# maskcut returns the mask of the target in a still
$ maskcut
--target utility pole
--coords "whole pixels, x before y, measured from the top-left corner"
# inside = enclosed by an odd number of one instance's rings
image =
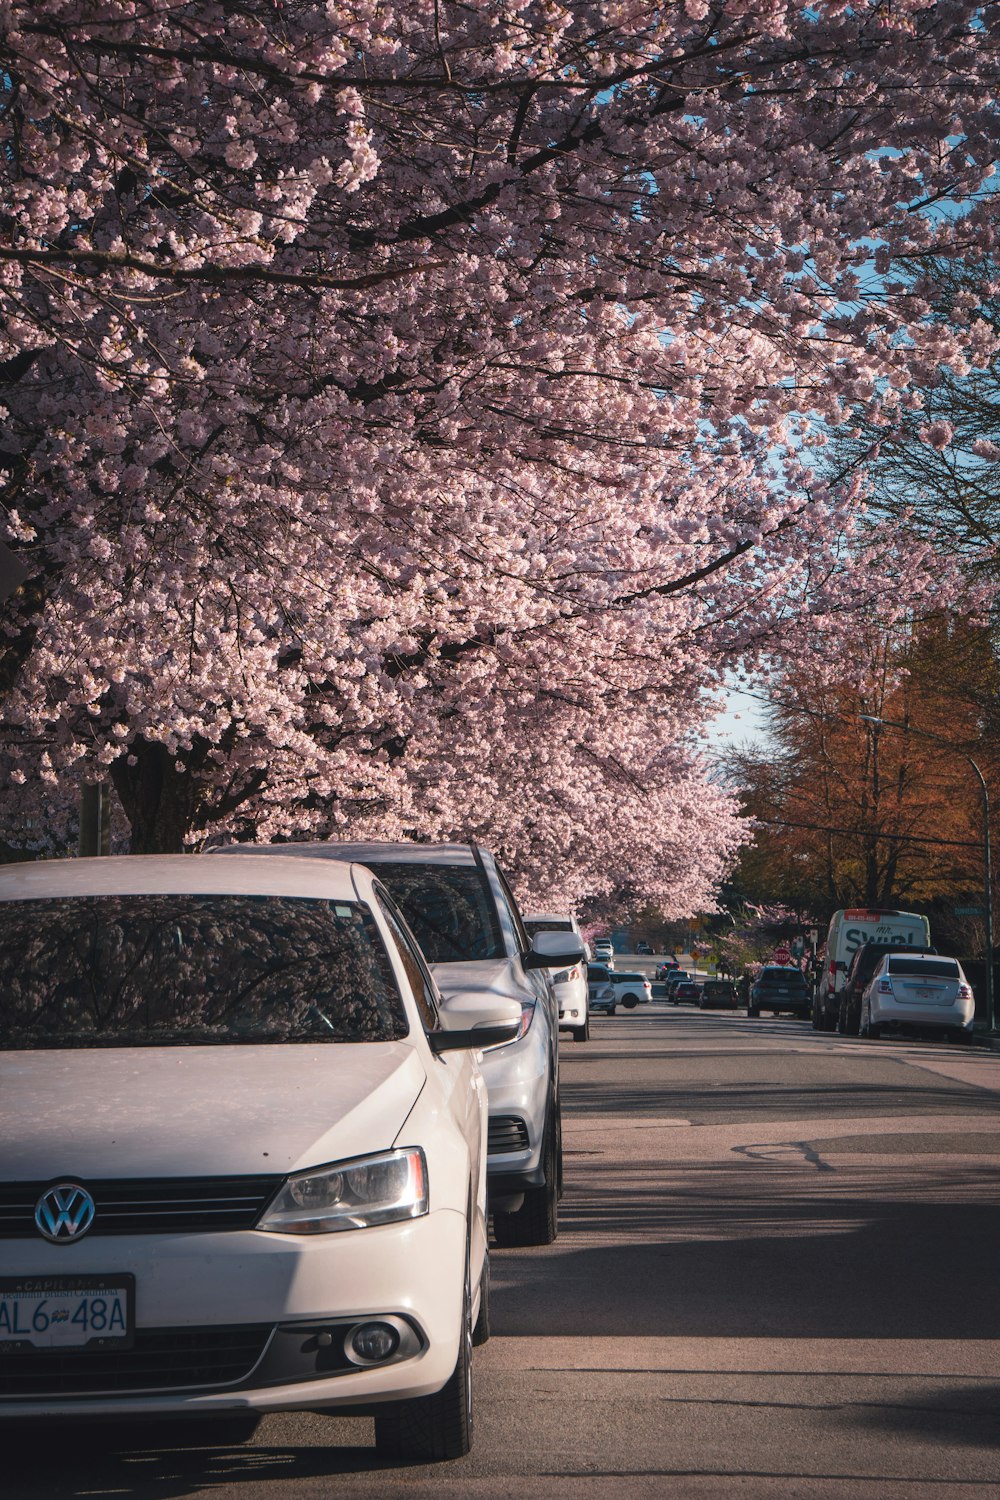
[[[861,714],[859,718],[879,728],[884,727],[919,736],[940,744],[962,756],[973,770],[978,781],[982,802],[983,836],[982,844],[984,865],[983,880],[985,931],[985,978],[988,1025],[991,1033],[996,1033],[993,959],[992,870],[990,822],[990,803],[987,783],[977,762],[960,746],[940,735],[904,722],[886,719],[876,716]]]
[[[78,852],[80,857],[90,857],[110,854],[110,803],[109,788],[106,782],[83,783],[80,800],[80,819]]]

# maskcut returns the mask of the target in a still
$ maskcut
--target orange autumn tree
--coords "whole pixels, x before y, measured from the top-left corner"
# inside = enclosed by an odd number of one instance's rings
[[[951,906],[982,889],[982,807],[978,784],[964,754],[973,754],[990,784],[1000,788],[1000,717],[996,652],[990,629],[940,616],[913,626],[904,641],[858,638],[855,662],[864,665],[852,678],[817,690],[788,679],[779,684],[768,716],[772,742],[766,749],[739,750],[730,756],[729,773],[742,790],[746,813],[758,820],[757,838],[744,854],[734,884],[751,896],[810,907],[820,914],[851,904],[912,907]],[[868,722],[862,715],[899,722],[940,737],[949,744]]]

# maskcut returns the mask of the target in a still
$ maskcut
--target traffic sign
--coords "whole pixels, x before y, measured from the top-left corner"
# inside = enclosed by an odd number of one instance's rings
[[[788,947],[783,945],[774,950],[773,959],[776,964],[783,965],[788,964],[791,960],[791,953]]]
[[[955,906],[952,913],[956,916],[970,916],[974,917],[985,916],[985,909],[981,906]]]

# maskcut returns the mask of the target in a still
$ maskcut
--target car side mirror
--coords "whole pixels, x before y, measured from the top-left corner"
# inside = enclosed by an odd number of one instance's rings
[[[525,970],[545,968],[568,968],[577,963],[583,962],[585,958],[585,949],[575,932],[538,932],[533,939],[531,950],[523,956],[522,963]]]
[[[460,992],[452,996],[443,998],[440,1009],[442,1029],[427,1034],[428,1043],[436,1055],[449,1050],[469,1049],[478,1050],[507,1043],[516,1039],[521,1029],[522,1009],[519,1002],[495,995]]]

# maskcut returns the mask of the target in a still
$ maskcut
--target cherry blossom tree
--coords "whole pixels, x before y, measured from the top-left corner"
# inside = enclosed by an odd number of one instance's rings
[[[688,0],[670,5],[369,3],[10,0],[0,6],[3,153],[0,216],[0,369],[6,420],[3,536],[33,570],[0,646],[5,836],[57,836],[80,780],[111,779],[138,849],[178,848],[211,832],[475,834],[501,848],[530,889],[610,890],[622,868],[678,911],[703,904],[740,835],[734,803],[699,771],[698,733],[709,695],[735,660],[752,669],[790,637],[837,639],[856,610],[887,606],[843,548],[854,524],[854,494],[811,472],[808,446],[825,430],[911,390],[942,364],[988,361],[995,331],[968,304],[947,324],[866,270],[873,257],[948,256],[992,236],[988,183],[996,153],[996,18],[969,0],[846,6],[841,0]],[[954,581],[886,536],[909,597],[946,602]]]

